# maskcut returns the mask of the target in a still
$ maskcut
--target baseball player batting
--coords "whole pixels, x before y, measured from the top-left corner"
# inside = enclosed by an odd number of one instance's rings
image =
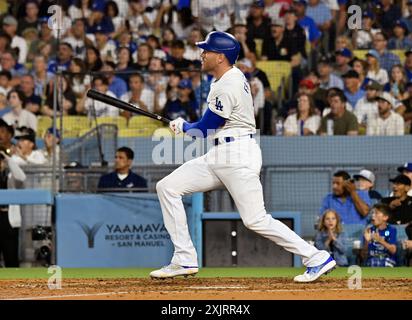
[[[205,155],[187,162],[157,183],[156,187],[161,206],[165,225],[170,235],[175,250],[170,264],[150,273],[151,278],[167,278],[192,275],[198,273],[197,254],[188,230],[187,219],[181,196],[197,192],[206,192],[222,186],[227,188],[235,202],[243,222],[246,227],[269,239],[294,254],[300,255],[307,270],[293,279],[297,282],[312,282],[333,269],[336,263],[328,252],[319,250],[305,241],[283,223],[275,219],[265,211],[262,187],[259,177],[262,163],[261,151],[253,136],[256,132],[253,103],[250,86],[243,73],[234,66],[239,53],[240,45],[232,35],[224,32],[214,31],[207,36],[206,40],[197,44],[203,51],[201,55],[203,71],[213,75],[215,80],[212,84],[207,100],[208,107],[202,118],[198,122],[190,123],[181,118],[171,121],[169,125],[176,135],[183,132],[189,135],[199,135],[206,137],[212,130],[214,145]]]

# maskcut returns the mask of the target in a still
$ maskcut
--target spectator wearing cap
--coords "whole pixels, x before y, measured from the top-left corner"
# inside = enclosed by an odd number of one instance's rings
[[[298,22],[301,27],[305,30],[307,36],[307,40],[311,43],[312,49],[318,43],[321,37],[321,32],[315,22],[312,18],[306,15],[307,4],[306,0],[293,0],[292,7],[296,12],[298,18]]]
[[[43,138],[44,142],[44,148],[41,150],[49,165],[53,165],[53,154],[55,150],[55,163],[59,163],[60,149],[60,138],[61,140],[60,131],[56,128],[51,127],[46,130],[46,131]]]
[[[382,198],[382,196],[378,191],[374,190],[375,180],[376,180],[375,176],[373,172],[369,170],[363,169],[357,174],[353,175],[357,189],[367,191],[372,204],[379,202]]]
[[[408,98],[402,101],[402,105],[397,108],[396,110],[404,119],[406,127],[410,126],[410,130],[409,133],[412,134],[412,87],[412,83],[410,80],[406,85],[406,89],[408,94]]]
[[[338,171],[333,175],[331,183],[332,185],[332,192],[326,195],[323,200],[319,213],[320,218],[326,210],[331,209],[336,211],[339,215],[343,224],[366,224],[366,218],[369,213],[371,205],[371,202],[367,191],[361,190],[357,190],[355,184],[350,180],[350,176],[347,172],[342,170],[343,171]]]
[[[184,58],[185,49],[185,45],[183,41],[181,40],[175,40],[172,42],[170,54],[168,61],[172,63],[174,65],[175,69],[187,69],[190,63],[190,61]]]
[[[199,106],[196,100],[193,90],[191,82],[189,79],[182,79],[178,85],[178,96],[176,100],[172,100],[168,99],[162,111],[163,116],[170,119],[175,119],[181,117],[187,121],[192,122],[197,121],[199,117]]]
[[[383,90],[390,93],[396,100],[401,101],[409,97],[409,94],[406,89],[406,83],[408,82],[404,68],[400,65],[394,65],[391,70],[389,82],[384,86]]]
[[[39,6],[37,1],[33,0],[30,0],[25,2],[25,15],[23,18],[19,19],[18,23],[17,34],[21,36],[26,29],[31,28],[38,29],[38,22]]]
[[[408,33],[408,29],[405,23],[400,20],[397,20],[393,28],[393,35],[388,41],[388,49],[391,50],[404,50],[412,47],[412,41],[408,36],[407,38]]]
[[[115,64],[111,61],[106,61],[103,65],[101,71],[104,72],[104,76],[107,78],[109,85],[109,91],[115,94],[115,95],[118,99],[128,92],[127,84],[123,79],[119,77],[114,74],[116,68]]]
[[[379,54],[376,50],[372,49],[367,52],[366,56],[366,60],[368,64],[368,71],[366,76],[368,79],[372,79],[377,81],[377,82],[383,86],[389,81],[388,72],[384,69],[380,67],[379,56],[380,58]]]
[[[333,135],[358,135],[358,124],[356,116],[351,112],[347,110],[345,105],[346,101],[346,98],[343,92],[336,92],[331,94],[328,98],[330,105],[330,113],[322,117],[321,124],[319,131],[319,135],[326,135],[332,133],[327,131],[333,130]],[[332,128],[329,129],[330,124],[332,124]]]
[[[389,223],[391,216],[390,208],[385,204],[375,204],[372,210],[372,226],[365,229],[364,234],[364,247],[363,251],[367,252],[366,259],[366,266],[371,267],[395,267],[397,263],[396,259],[397,243],[397,230],[391,225]]]
[[[33,62],[34,58],[40,55],[44,56],[46,60],[54,55],[57,50],[58,40],[54,37],[52,29],[48,25],[48,17],[40,17],[39,20],[40,30],[38,39],[31,42],[28,51],[27,62]]]
[[[388,180],[392,183],[392,189],[393,193],[391,197],[383,198],[381,202],[390,206],[391,212],[391,217],[389,222],[393,224],[402,224],[406,226],[406,232],[408,236],[409,240],[412,240],[412,197],[409,196],[408,193],[411,188],[411,180],[408,176],[401,174],[392,179]]]
[[[72,25],[70,35],[62,40],[66,42],[72,46],[74,53],[74,57],[81,58],[79,59],[84,59],[86,55],[86,47],[93,46],[93,41],[86,36],[86,21],[82,18],[78,18],[74,20]]]
[[[289,47],[291,57],[299,55],[304,58],[307,58],[306,47],[305,49],[306,41],[306,34],[304,29],[300,26],[298,22],[298,18],[294,10],[287,10],[284,15],[285,27],[284,33],[284,37],[289,43],[288,47]]]
[[[381,0],[380,2],[381,6],[381,10],[378,12],[380,13],[377,17],[377,21],[378,23],[381,27],[383,32],[390,34],[392,33],[392,30],[395,23],[398,20],[402,17],[402,12],[398,5],[393,3],[395,1],[391,0]]]
[[[239,53],[238,60],[240,60],[250,55],[251,51],[252,52],[256,53],[256,45],[254,39],[248,37],[248,30],[246,25],[237,24],[232,27],[231,32],[236,39],[237,39],[240,44],[240,49]],[[197,47],[196,45],[197,49],[200,49]],[[192,48],[195,49],[195,47]]]
[[[271,26],[271,36],[263,41],[262,49],[262,53],[261,60],[279,60],[290,61],[292,54],[292,47],[289,39],[284,38],[285,24],[284,19],[278,19],[273,22]]]
[[[244,74],[249,83],[253,99],[254,113],[256,117],[260,116],[263,117],[263,109],[265,104],[265,100],[264,89],[262,82],[256,77],[251,76],[250,71],[252,67],[252,64],[250,60],[245,58],[238,61],[237,66]]]
[[[59,44],[56,59],[49,60],[48,65],[48,71],[54,74],[58,71],[67,71],[70,65],[71,61],[73,57],[73,49],[71,45],[68,43],[64,42]]]
[[[110,17],[105,16],[105,5],[106,7],[105,1],[99,0],[97,1],[92,1],[91,13],[87,20],[87,27],[86,29],[88,34],[95,34],[99,28],[106,31],[106,32],[111,33],[115,31],[114,26]]]
[[[8,102],[11,107],[11,111],[5,114],[3,117],[4,120],[15,129],[22,127],[26,127],[31,129],[35,131],[37,130],[37,119],[35,115],[29,111],[25,110],[23,105],[25,98],[22,92],[18,90],[14,89],[9,92],[7,96]]]
[[[325,89],[326,90],[333,87],[336,87],[343,90],[344,86],[344,84],[341,78],[332,73],[333,70],[331,61],[326,57],[321,57],[318,62],[317,67],[317,72],[319,76],[320,85],[319,85],[321,89]]]
[[[270,26],[271,22],[270,18],[264,15],[264,2],[261,0],[257,0],[259,1],[255,1],[251,4],[249,16],[247,18],[247,23],[248,37],[252,42],[255,39],[261,39],[263,40],[270,37]]]
[[[354,110],[354,114],[356,115],[359,125],[366,129],[368,119],[376,119],[378,116],[378,104],[376,100],[377,96],[381,93],[382,87],[377,81],[373,80],[368,80],[366,87],[366,92],[365,96],[360,99],[356,104]]]
[[[338,77],[341,77],[351,69],[350,65],[349,64],[352,58],[352,52],[347,48],[343,48],[335,52],[335,56],[336,60],[333,73]]]
[[[362,27],[360,30],[356,29],[354,31],[354,41],[357,49],[371,49],[373,41],[373,37],[376,33],[380,32],[380,28],[374,28],[373,25],[374,20],[374,16],[372,12],[368,10],[364,10],[362,14]]]
[[[17,31],[18,23],[16,19],[13,16],[9,15],[3,18],[3,31],[8,34],[11,38],[12,39],[11,44],[11,48],[18,48],[18,63],[24,65],[26,62],[26,60],[28,52],[28,47],[26,41],[21,37],[17,35]]]
[[[110,61],[114,63],[118,62],[117,61],[116,52],[116,46],[114,41],[109,38],[110,32],[108,27],[104,25],[100,24],[96,26],[94,36],[95,34],[95,38],[96,48],[99,50],[101,58],[104,61]]]
[[[402,174],[406,175],[412,182],[412,162],[408,162],[404,164],[404,165],[397,168],[397,171]],[[411,188],[408,192],[408,196],[412,197],[412,185],[411,183]]]
[[[320,124],[321,119],[319,115],[316,114],[316,107],[313,99],[310,95],[302,93],[298,95],[298,105],[296,113],[288,116],[285,121],[284,126],[285,136],[301,136],[316,135],[318,131]]]
[[[345,84],[344,93],[348,101],[352,107],[354,109],[357,103],[361,98],[365,96],[365,92],[361,87],[361,83],[359,78],[359,74],[354,70],[350,70],[342,76]]]
[[[234,18],[235,11],[234,2],[230,0],[220,0],[218,1],[191,1],[191,9],[192,15],[194,19],[195,24],[199,24],[202,29],[209,33],[214,29],[218,31],[224,31],[228,30],[231,26],[232,22]],[[250,15],[254,17],[256,14],[257,9],[262,11],[261,18],[263,18],[263,1],[254,1],[250,9]],[[256,19],[256,24],[260,25],[258,19]]]
[[[396,64],[400,64],[400,57],[395,54],[388,51],[387,46],[388,37],[382,32],[381,32],[374,34],[373,41],[373,49],[374,49],[378,52],[379,56],[379,62],[380,66],[388,72],[390,72],[392,66]]]
[[[374,119],[368,119],[367,126],[366,134],[369,135],[385,136],[404,135],[405,131],[404,122],[403,118],[397,113],[393,111],[395,103],[394,98],[390,94],[386,92],[382,92],[377,98],[378,106],[378,117]]]
[[[12,140],[14,136],[14,128],[11,126],[1,118],[0,119],[0,148],[2,148],[7,151],[5,152],[11,155],[15,152],[15,146]]]
[[[33,129],[27,128],[23,128],[20,132],[22,133],[14,138],[17,140],[17,145],[15,154],[13,154],[12,158],[17,164],[21,166],[28,165],[43,165],[47,163],[47,160],[41,150],[37,150],[36,145],[36,135]]]

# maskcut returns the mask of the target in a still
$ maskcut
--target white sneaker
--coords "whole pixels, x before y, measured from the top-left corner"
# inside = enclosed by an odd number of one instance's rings
[[[330,272],[334,269],[336,265],[336,261],[330,256],[324,263],[318,266],[312,267],[307,267],[307,269],[304,274],[296,276],[294,279],[295,282],[312,282],[318,279],[321,275],[326,274]]]
[[[172,263],[166,266],[165,266],[160,269],[153,271],[150,273],[150,277],[155,278],[172,278],[178,276],[184,276],[186,277],[190,275],[194,276],[194,275],[198,273],[198,267],[185,266],[181,266]]]

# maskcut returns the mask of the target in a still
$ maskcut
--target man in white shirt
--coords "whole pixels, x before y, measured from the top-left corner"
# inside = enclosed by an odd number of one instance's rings
[[[86,93],[81,100],[77,103],[76,111],[81,114],[87,114],[90,118],[97,117],[115,117],[119,116],[119,109],[99,101],[87,98]],[[116,95],[112,92],[108,90],[109,85],[106,77],[98,76],[93,79],[93,88],[98,91],[103,93],[109,96],[116,98]]]
[[[131,103],[135,105],[144,110],[151,112],[155,112],[157,108],[155,105],[156,101],[154,91],[149,89],[145,86],[145,82],[143,76],[137,73],[131,75],[129,79],[129,84],[130,90],[126,94],[122,95],[120,99],[126,102]]]
[[[354,114],[356,115],[359,124],[366,125],[367,119],[372,119],[378,117],[378,104],[376,100],[379,93],[382,89],[382,87],[377,81],[373,80],[369,80],[366,86],[366,95],[359,100],[356,105],[354,110]]]
[[[19,52],[18,63],[23,64],[25,64],[28,51],[28,47],[26,42],[25,39],[17,35],[16,36],[18,22],[17,21],[13,16],[9,15],[10,16],[6,16],[3,20],[3,31],[9,35],[12,39],[11,45],[11,48],[18,48]]]
[[[3,120],[7,122],[10,125],[16,130],[18,130],[18,128],[25,127],[31,128],[32,130],[37,131],[37,119],[35,115],[29,111],[24,109],[24,99],[25,99],[24,95],[21,91],[13,89],[9,92],[7,96],[8,102],[12,109],[7,113],[3,116]]]
[[[11,158],[20,166],[29,165],[42,165],[47,164],[47,160],[42,151],[36,149],[35,133],[31,128],[27,128],[23,130],[21,135],[14,138],[18,140],[16,152]]]
[[[367,125],[367,129],[366,134],[368,135],[387,136],[404,135],[405,131],[404,120],[402,116],[392,110],[395,104],[395,100],[388,92],[383,92],[377,97],[378,103],[378,117],[375,119],[368,119]]]

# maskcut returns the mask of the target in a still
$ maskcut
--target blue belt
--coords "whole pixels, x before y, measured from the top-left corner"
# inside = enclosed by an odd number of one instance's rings
[[[223,138],[218,138],[214,139],[214,145],[216,146],[223,143],[227,143],[235,141],[238,137],[237,138],[233,137],[225,137]],[[251,134],[247,135],[251,138],[253,138],[253,134]],[[219,141],[219,139],[223,139],[223,141]]]

